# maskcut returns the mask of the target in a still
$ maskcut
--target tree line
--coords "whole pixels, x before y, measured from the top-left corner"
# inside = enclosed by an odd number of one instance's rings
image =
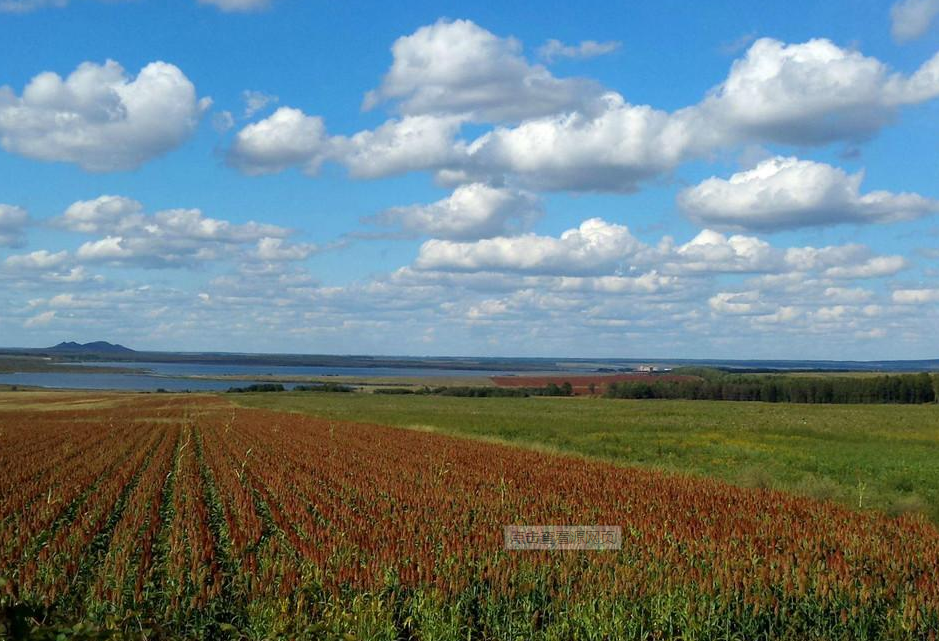
[[[927,373],[848,377],[827,376],[745,375],[708,372],[706,376],[694,380],[676,381],[628,381],[610,384],[605,394],[608,398],[641,399],[672,399],[779,402],[795,403],[898,404],[919,404],[936,402],[939,397],[939,375]]]
[[[574,391],[570,382],[565,382],[560,385],[550,383],[543,387],[520,387],[516,388],[485,386],[445,386],[413,388],[379,388],[374,390],[374,394],[399,395],[430,395],[477,398],[506,397],[559,396],[574,396]]]

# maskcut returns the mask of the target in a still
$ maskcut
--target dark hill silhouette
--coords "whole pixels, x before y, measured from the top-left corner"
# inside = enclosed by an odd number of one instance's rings
[[[133,353],[136,351],[119,344],[114,344],[104,341],[98,341],[81,344],[73,341],[60,343],[46,351],[57,353],[65,353],[76,354],[87,353],[100,354],[104,353],[121,354]]]

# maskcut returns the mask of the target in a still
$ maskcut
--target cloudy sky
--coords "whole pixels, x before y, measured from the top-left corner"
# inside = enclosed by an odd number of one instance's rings
[[[386,4],[308,0],[0,0],[0,346],[45,346],[63,340],[113,340],[140,349],[463,355],[882,359],[939,357],[934,337],[939,326],[939,0],[746,2],[486,3],[416,2]]]

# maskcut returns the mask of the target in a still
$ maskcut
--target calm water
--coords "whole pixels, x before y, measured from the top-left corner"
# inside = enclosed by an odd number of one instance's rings
[[[89,366],[143,369],[162,376],[242,376],[247,377],[272,375],[277,376],[296,376],[317,377],[340,376],[396,377],[440,377],[497,376],[513,373],[500,370],[476,370],[390,367],[336,367],[314,366],[286,366],[234,364],[167,363],[153,362],[90,362],[76,364]]]
[[[232,387],[242,387],[260,382],[256,377],[265,376],[299,376],[325,378],[332,376],[364,376],[399,377],[491,376],[507,374],[502,371],[492,371],[410,368],[320,367],[180,363],[124,362],[94,362],[80,365],[132,368],[147,370],[149,374],[56,372],[39,372],[0,374],[0,384],[75,389],[107,389],[137,391],[154,391],[161,388],[170,391],[224,391]],[[178,378],[185,376],[239,376],[239,380],[219,380]],[[292,388],[293,384],[283,383],[286,388]]]
[[[230,380],[222,381],[174,378],[170,377],[124,374],[34,372],[25,373],[0,374],[0,384],[31,386],[50,388],[83,389],[103,389],[137,391],[154,391],[161,388],[170,391],[224,391],[232,387],[243,387],[258,381],[244,380]],[[288,388],[293,386],[287,384],[283,384]]]

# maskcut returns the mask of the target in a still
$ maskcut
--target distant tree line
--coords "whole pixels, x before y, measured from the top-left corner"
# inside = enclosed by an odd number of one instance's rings
[[[226,391],[229,393],[241,393],[264,392],[285,392],[285,387],[281,384],[277,384],[266,383],[262,384],[254,384],[243,387],[231,387]]]
[[[355,391],[355,387],[329,382],[324,383],[319,383],[295,385],[290,391],[303,392],[351,392]],[[283,392],[288,391],[283,384],[275,383],[262,383],[258,384],[254,384],[243,387],[232,387],[227,390],[228,393],[248,393],[271,392]]]
[[[354,386],[331,382],[326,382],[324,383],[315,383],[307,385],[295,385],[291,391],[304,392],[332,392],[347,393],[357,391]]]
[[[573,388],[570,382],[565,382],[560,385],[550,383],[544,387],[522,388],[508,388],[489,386],[445,386],[414,388],[397,388],[391,387],[374,389],[375,394],[397,395],[404,394],[429,395],[482,398],[489,397],[574,396]]]
[[[604,395],[610,398],[639,399],[672,399],[816,403],[874,404],[878,403],[917,404],[936,402],[939,397],[939,375],[926,373],[849,377],[822,376],[816,377],[776,375],[744,375],[724,373],[716,376],[711,369],[697,380],[679,381],[629,381],[611,384]]]

